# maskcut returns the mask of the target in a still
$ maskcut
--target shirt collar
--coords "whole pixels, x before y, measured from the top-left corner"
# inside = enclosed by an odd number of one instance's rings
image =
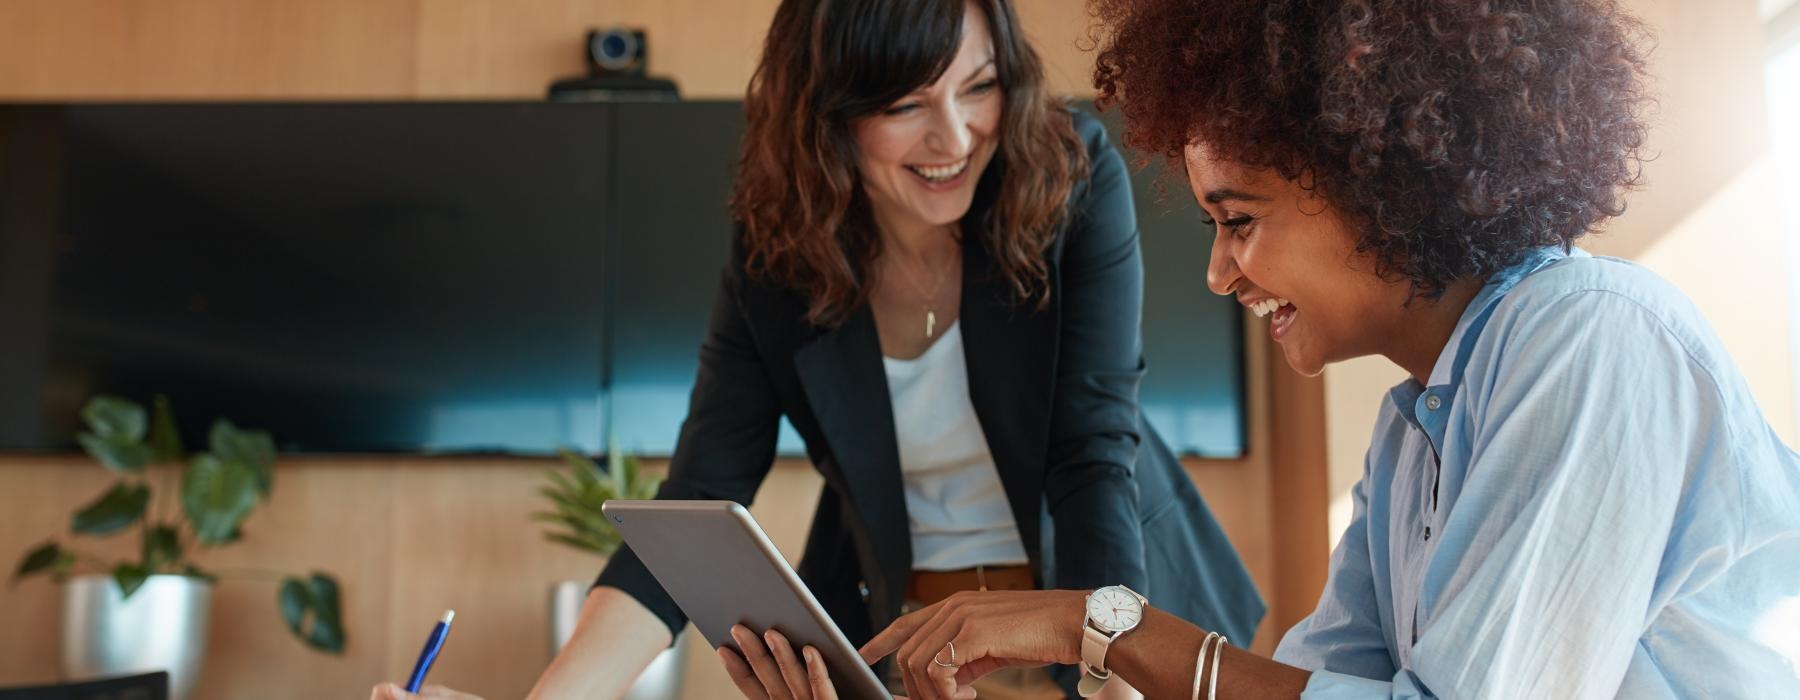
[[[1569,257],[1590,257],[1585,251],[1573,248],[1566,251],[1561,246],[1548,246],[1531,250],[1518,262],[1491,275],[1482,288],[1460,315],[1456,328],[1440,353],[1429,376],[1430,386],[1424,386],[1410,377],[1391,389],[1388,395],[1399,413],[1416,427],[1424,428],[1415,414],[1427,393],[1437,397],[1433,412],[1443,411],[1456,394],[1462,380],[1458,365],[1459,361],[1466,362],[1465,354],[1472,340],[1480,334],[1488,316],[1487,311],[1524,278],[1553,263]]]

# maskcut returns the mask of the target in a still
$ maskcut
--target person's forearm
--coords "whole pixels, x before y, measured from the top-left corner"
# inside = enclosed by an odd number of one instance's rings
[[[1048,572],[1056,588],[1089,590],[1111,585],[1121,585],[1137,590],[1149,590],[1144,540],[1138,507],[1138,488],[1127,469],[1111,462],[1089,461],[1054,468],[1046,476],[1045,486],[1053,528],[1054,572]]]
[[[616,588],[601,586],[592,590],[584,603],[580,618],[568,642],[539,679],[529,696],[530,700],[552,700],[621,697],[640,674],[671,641],[671,635],[663,621],[630,595]]]
[[[1192,691],[1196,658],[1206,632],[1170,614],[1150,608],[1138,628],[1115,641],[1107,653],[1106,664],[1122,679],[1150,698],[1190,698]],[[1218,665],[1217,697],[1234,699],[1297,698],[1310,679],[1310,672],[1261,657],[1233,646],[1223,649]],[[1212,653],[1209,649],[1207,677],[1211,676]],[[1203,688],[1201,697],[1207,697]]]

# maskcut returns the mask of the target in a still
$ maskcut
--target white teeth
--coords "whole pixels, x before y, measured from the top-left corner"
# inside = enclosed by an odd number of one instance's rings
[[[1277,298],[1275,299],[1265,299],[1255,303],[1250,306],[1250,310],[1259,318],[1265,317],[1290,303],[1286,300]]]
[[[969,159],[965,158],[961,161],[952,165],[935,167],[913,166],[905,166],[909,169],[927,179],[933,181],[945,181],[960,175],[969,163]]]

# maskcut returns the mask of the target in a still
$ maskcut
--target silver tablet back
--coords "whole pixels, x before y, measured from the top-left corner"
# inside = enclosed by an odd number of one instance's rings
[[[728,631],[740,622],[756,632],[776,628],[797,646],[812,645],[822,653],[840,697],[849,700],[885,700],[892,697],[746,510],[732,501],[613,500],[601,508],[636,554],[712,646],[737,648]]]

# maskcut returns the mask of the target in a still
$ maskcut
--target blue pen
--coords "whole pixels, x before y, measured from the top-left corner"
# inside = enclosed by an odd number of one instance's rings
[[[441,650],[449,632],[450,626],[455,614],[454,610],[447,610],[441,620],[435,625],[417,662],[406,687],[407,692],[416,693],[420,690],[427,673]]]

